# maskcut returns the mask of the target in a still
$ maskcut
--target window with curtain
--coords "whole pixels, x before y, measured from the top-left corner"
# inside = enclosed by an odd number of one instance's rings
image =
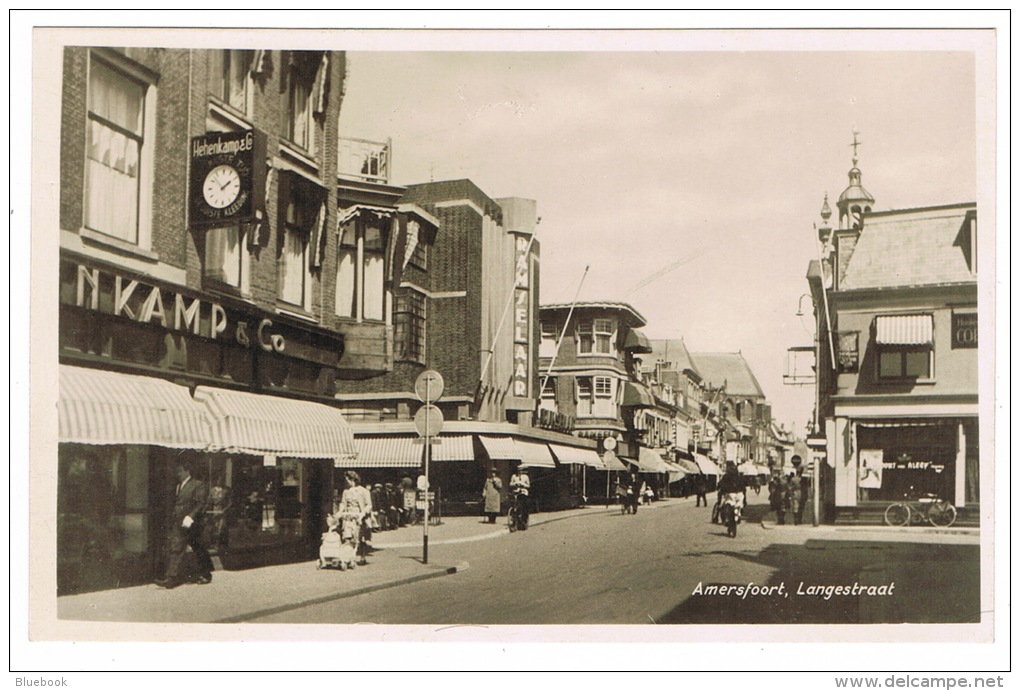
[[[393,322],[394,328],[394,347],[396,359],[420,363],[425,363],[426,333],[426,297],[424,293],[409,287],[401,288],[395,297]]]
[[[205,236],[205,254],[204,277],[206,282],[217,288],[232,288],[245,295],[250,294],[250,255],[245,246],[246,234],[246,227],[241,224],[207,229]]]
[[[596,416],[605,417],[616,417],[616,411],[614,389],[614,379],[610,377],[601,377],[593,377],[594,400],[592,406],[592,414]]]
[[[299,186],[292,186],[286,205],[285,217],[282,232],[278,288],[278,298],[283,302],[311,312],[312,304],[312,276],[310,268],[310,244],[311,228],[316,219],[316,213],[318,202],[301,193]]]
[[[556,378],[551,376],[546,378],[542,389],[539,409],[544,409],[557,412],[556,395]]]
[[[576,377],[576,390],[577,412],[577,417],[592,416],[592,377]]]
[[[214,50],[210,52],[208,75],[209,91],[216,99],[243,114],[247,114],[247,101],[250,63],[252,52],[244,50]]]
[[[315,154],[315,125],[312,100],[314,80],[318,63],[306,58],[297,58],[291,66],[288,81],[286,135],[291,142],[310,154]]]
[[[555,357],[556,343],[559,336],[556,324],[549,322],[541,322],[540,326],[541,338],[539,348],[539,357]]]
[[[87,228],[132,244],[140,244],[139,217],[142,149],[145,143],[145,100],[148,87],[92,54],[90,59],[88,93],[87,163],[85,181],[84,224]]]
[[[338,247],[338,254],[336,284],[336,315],[344,317],[354,317],[356,313],[355,305],[357,273],[356,269],[357,259],[357,235],[356,222],[352,220],[344,224],[340,229],[340,237]]]
[[[385,259],[390,219],[385,217],[368,220],[353,219],[342,226],[338,250],[336,290],[336,316],[376,321],[385,320],[386,287]]]
[[[579,354],[591,354],[593,351],[593,339],[592,326],[591,322],[580,322],[577,328],[577,346]]]
[[[594,336],[594,344],[595,352],[601,354],[612,354],[612,339],[615,329],[615,325],[613,319],[595,319],[593,324]]]
[[[384,258],[387,234],[382,226],[387,221],[379,220],[375,224],[366,226],[364,233],[364,288],[363,319],[381,321],[385,318],[384,309],[385,292],[384,285],[385,274],[384,265]]]

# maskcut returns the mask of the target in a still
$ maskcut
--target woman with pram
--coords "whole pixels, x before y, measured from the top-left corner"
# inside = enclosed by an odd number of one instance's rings
[[[360,484],[360,478],[355,471],[347,471],[344,476],[345,486],[338,509],[329,522],[331,527],[340,533],[342,544],[353,546],[359,566],[367,564],[368,544],[371,540],[371,533],[367,523],[372,513],[372,501],[370,491]],[[348,564],[342,561],[342,568]],[[348,565],[353,568],[353,562]]]

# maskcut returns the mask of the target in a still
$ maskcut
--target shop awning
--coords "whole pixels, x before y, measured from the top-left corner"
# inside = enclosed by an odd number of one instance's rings
[[[607,471],[629,471],[629,467],[620,460],[612,450],[606,450],[602,456],[602,460],[605,466]]]
[[[507,436],[503,436],[497,437],[493,436],[479,435],[480,440],[488,455],[490,460],[499,460],[522,461],[523,459],[520,452],[511,437]]]
[[[924,314],[922,315],[880,315],[875,318],[875,327],[876,343],[880,345],[919,345],[930,346],[933,341],[933,324],[931,315]]]
[[[645,354],[653,352],[647,337],[637,329],[630,329],[628,332],[624,342],[624,350]]]
[[[556,464],[548,448],[547,444],[543,443],[530,442],[517,439],[514,442],[522,459],[521,466],[532,467],[556,468]]]
[[[639,447],[638,468],[640,472],[657,473],[669,472],[669,467],[659,453],[649,448],[643,447]]]
[[[204,408],[193,400],[187,388],[159,379],[102,370],[59,365],[58,438],[60,442],[103,445],[112,444],[132,444],[161,446],[173,448],[206,449],[210,442],[210,429]]]
[[[435,438],[437,442],[431,445],[431,460],[435,462],[475,461],[475,457],[472,437],[468,435],[451,436],[441,435]]]
[[[571,447],[555,444],[548,444],[557,460],[562,464],[580,464],[599,469],[605,469],[605,465],[594,449],[590,449]]]
[[[624,393],[622,402],[622,406],[627,407],[654,407],[654,403],[651,395],[647,388],[642,384],[628,381],[624,383]]]
[[[415,437],[371,437],[369,438],[355,438],[355,446],[358,453],[357,457],[344,461],[342,467],[373,468],[417,468],[422,466],[424,445]]]
[[[675,463],[690,474],[700,474],[701,470],[695,461],[691,461],[684,459],[677,459],[679,460]]]
[[[701,473],[708,475],[719,475],[718,467],[707,457],[701,454],[695,454],[695,461]]]
[[[678,481],[688,475],[688,472],[678,464],[667,462],[668,472],[668,481],[671,483]]]
[[[358,455],[351,430],[340,410],[323,404],[274,396],[199,386],[195,392],[195,400],[205,405],[211,419],[213,439],[209,450],[259,455],[274,455],[298,458],[330,458],[336,461],[346,461]]]
[[[759,474],[757,466],[751,463],[747,462],[739,465],[738,470],[741,475],[751,476],[755,476]]]

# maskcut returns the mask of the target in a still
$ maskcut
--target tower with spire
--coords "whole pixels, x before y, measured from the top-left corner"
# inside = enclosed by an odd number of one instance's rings
[[[861,229],[863,214],[871,212],[875,200],[861,184],[861,171],[858,167],[858,148],[862,143],[858,138],[859,132],[855,129],[853,133],[854,138],[851,147],[853,148],[852,167],[848,173],[849,183],[847,187],[841,194],[837,202],[837,207],[839,211],[838,224],[839,229]]]

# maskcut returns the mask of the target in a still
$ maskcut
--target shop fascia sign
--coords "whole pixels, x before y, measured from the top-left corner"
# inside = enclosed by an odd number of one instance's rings
[[[274,319],[264,315],[243,313],[232,309],[228,311],[221,303],[187,295],[179,291],[148,284],[133,278],[126,278],[112,271],[101,272],[99,268],[77,263],[76,270],[75,306],[146,324],[156,324],[168,330],[246,347],[256,347],[268,353],[276,353],[329,366],[337,366],[343,351],[342,336],[334,336],[337,342],[335,349],[326,349],[304,343],[298,330],[288,325],[274,324]],[[284,336],[284,331],[289,332],[290,338]]]
[[[526,236],[518,234],[515,237],[515,275],[514,298],[514,367],[512,384],[514,397],[528,397],[529,370],[530,368],[529,347],[530,317],[529,292],[530,279],[528,250],[530,242]]]

